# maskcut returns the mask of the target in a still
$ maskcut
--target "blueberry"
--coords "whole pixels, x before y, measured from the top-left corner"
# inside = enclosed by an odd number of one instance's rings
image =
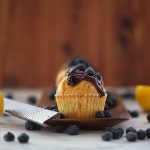
[[[102,129],[104,133],[105,132],[107,131],[111,132],[113,128],[111,127],[106,127]]]
[[[8,93],[4,95],[6,96],[5,97],[9,99],[14,99],[14,97],[12,93]]]
[[[76,68],[75,73],[79,74],[83,74],[81,73],[85,72],[79,69],[77,69]]]
[[[144,130],[141,130],[137,131],[138,140],[139,139],[141,139],[142,140],[146,138],[146,132]]]
[[[130,112],[131,117],[135,118],[139,116],[139,112],[135,110]]]
[[[107,104],[110,108],[114,107],[117,103],[117,99],[114,95],[113,97],[110,93],[108,93],[106,101]]]
[[[104,110],[104,116],[107,118],[112,117],[112,115],[110,111],[108,110]]]
[[[86,70],[86,66],[82,63],[80,63],[76,65],[69,68],[68,73],[77,73],[84,72]]]
[[[103,112],[97,111],[99,112],[96,112],[95,118],[105,118],[104,112]]]
[[[129,141],[133,142],[137,140],[137,134],[134,132],[128,132],[126,135],[126,139]]]
[[[58,125],[57,124],[54,128],[55,132],[58,133],[63,133],[64,131],[64,126]]]
[[[25,124],[26,131],[27,130],[39,130],[43,127],[33,122],[29,121],[28,120]]]
[[[54,88],[50,90],[48,95],[50,100],[55,100],[56,88]]]
[[[4,135],[4,140],[10,142],[10,141],[14,141],[15,137],[13,133],[9,132],[8,133]]]
[[[147,115],[147,120],[150,124],[150,113],[148,114]]]
[[[114,105],[114,104],[112,100],[108,97],[107,96],[106,103],[111,109],[113,107]]]
[[[146,132],[147,138],[150,138],[150,128],[146,129]]]
[[[102,138],[104,141],[108,141],[112,140],[112,136],[113,136],[111,132],[108,131],[106,132],[102,135]]]
[[[68,79],[68,85],[73,86],[77,83],[77,79],[75,77],[71,76],[69,76]]]
[[[134,127],[130,127],[126,129],[126,133],[131,132],[135,132],[136,134],[136,129],[132,128]]]
[[[139,116],[139,112],[135,110],[134,111],[128,110],[129,113],[132,118],[138,117]]]
[[[76,70],[85,71],[86,67],[84,63],[79,63],[81,64],[76,65]]]
[[[117,97],[115,96],[110,95],[110,99],[113,101],[114,107],[117,103]]]
[[[29,96],[27,99],[28,103],[32,105],[35,105],[37,101],[36,97],[34,96]]]
[[[104,110],[110,110],[110,106],[109,108],[108,104],[105,104],[105,106]]]
[[[68,126],[66,130],[69,135],[77,135],[79,133],[79,129],[78,126],[74,125],[69,125],[71,126]]]
[[[27,143],[29,140],[29,136],[27,134],[23,133],[22,134],[18,136],[18,141],[21,143]]]
[[[113,128],[112,131],[113,139],[120,139],[118,138],[122,137],[122,130],[121,132],[120,128]]]
[[[36,124],[30,121],[26,121],[28,122],[25,122],[25,129],[28,130],[36,130]]]
[[[85,72],[88,74],[86,75],[92,76],[96,73],[95,72],[93,68],[92,67],[88,67]]]

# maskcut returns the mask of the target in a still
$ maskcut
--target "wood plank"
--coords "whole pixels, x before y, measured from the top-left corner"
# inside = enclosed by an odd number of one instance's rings
[[[133,85],[137,83],[140,79],[140,72],[139,68],[140,62],[140,49],[138,49],[137,44],[135,40],[134,34],[138,17],[140,18],[139,13],[141,10],[139,7],[136,13],[133,11],[134,7],[133,3],[130,1],[125,1],[121,0],[115,3],[111,2],[108,0],[106,6],[107,4],[107,18],[107,27],[106,36],[107,34],[105,41],[107,42],[106,45],[106,67],[106,72],[105,72],[107,83],[110,85]],[[132,25],[131,26],[130,28],[123,25],[122,25],[124,20],[127,20],[128,24]],[[135,1],[139,3],[141,2],[139,1]]]
[[[113,0],[57,0],[59,1],[47,0],[42,1],[40,0],[0,0],[0,86],[27,87],[37,87],[55,85],[55,77],[60,66],[69,58],[74,55],[80,55],[90,60],[103,76],[106,85],[135,85],[141,83],[146,84],[150,83],[148,76],[150,72],[149,65],[149,38],[150,27],[149,10],[149,0],[125,0]]]
[[[150,76],[150,16],[149,18],[150,11],[149,6],[150,8],[150,2],[149,0],[146,0],[142,1],[142,6],[143,14],[142,18],[143,22],[142,23],[143,27],[143,31],[142,34],[143,32],[142,40],[143,38],[141,45],[141,56],[140,54],[141,60],[141,65],[142,71],[141,69],[142,76],[141,74],[142,78],[141,84],[145,84],[149,85],[150,83],[149,74]]]

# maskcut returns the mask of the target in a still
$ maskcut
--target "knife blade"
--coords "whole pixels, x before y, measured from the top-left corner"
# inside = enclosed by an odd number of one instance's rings
[[[16,117],[24,120],[28,120],[36,123],[43,126],[48,126],[43,122],[45,122],[50,119],[56,119],[60,117],[58,112],[50,110],[45,109],[35,106],[34,106],[27,104],[19,102],[18,101],[6,98],[0,98],[1,103],[3,103],[3,111],[4,111]]]

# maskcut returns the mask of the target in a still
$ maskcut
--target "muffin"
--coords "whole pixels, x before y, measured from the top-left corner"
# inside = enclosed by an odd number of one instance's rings
[[[59,112],[64,114],[65,118],[74,119],[90,119],[95,118],[95,115],[97,111],[103,111],[104,109],[107,95],[104,89],[103,84],[102,77],[99,73],[95,72],[93,68],[90,66],[86,67],[82,64],[78,64],[78,65],[71,67],[68,71],[66,75],[61,81],[58,86],[55,97],[56,97],[56,100]]]
[[[74,57],[73,57],[70,59],[64,64],[63,65],[59,71],[56,77],[56,87],[57,87],[61,80],[65,77],[67,72],[68,72],[69,68],[79,64],[84,64],[86,67],[89,66],[89,62],[88,64],[87,60],[85,60],[85,59],[81,57],[76,56]]]

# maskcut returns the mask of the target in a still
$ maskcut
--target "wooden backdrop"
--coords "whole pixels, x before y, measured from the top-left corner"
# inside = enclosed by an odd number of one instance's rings
[[[150,84],[150,4],[150,0],[0,0],[0,86],[3,87],[9,86],[20,87],[40,87],[54,84],[56,74],[61,64],[65,62],[66,59],[74,55],[80,55],[85,57],[91,61],[99,70],[103,76],[106,85],[125,85]]]

